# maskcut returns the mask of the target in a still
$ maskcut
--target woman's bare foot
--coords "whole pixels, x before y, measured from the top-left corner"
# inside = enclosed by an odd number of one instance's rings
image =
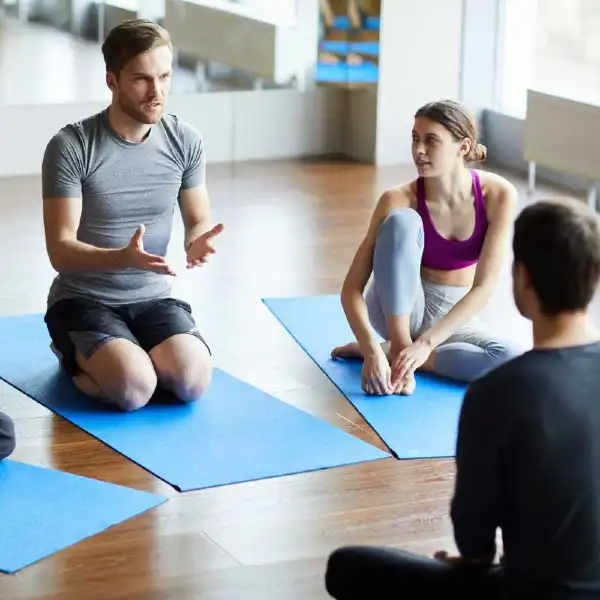
[[[410,374],[406,379],[401,393],[404,395],[410,395],[415,391],[416,385],[416,380],[414,374]]]
[[[416,382],[414,374],[409,375],[403,382],[397,385],[393,393],[397,395],[411,395],[414,391],[416,387]]]
[[[334,348],[331,353],[331,358],[363,358],[363,354],[357,342],[352,342],[345,345]]]
[[[331,358],[364,358],[364,355],[357,342],[350,342],[348,344],[334,348],[331,353]],[[389,361],[389,342],[382,342],[381,346]]]

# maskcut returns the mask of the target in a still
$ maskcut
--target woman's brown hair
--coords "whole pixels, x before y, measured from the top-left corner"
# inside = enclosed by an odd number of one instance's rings
[[[453,137],[455,141],[460,142],[466,138],[470,140],[471,146],[469,153],[465,157],[466,162],[479,162],[485,160],[487,154],[487,150],[485,146],[477,142],[477,127],[476,122],[473,116],[466,108],[456,101],[450,100],[442,100],[426,104],[417,110],[414,118],[423,117],[429,119],[438,123],[447,129]]]

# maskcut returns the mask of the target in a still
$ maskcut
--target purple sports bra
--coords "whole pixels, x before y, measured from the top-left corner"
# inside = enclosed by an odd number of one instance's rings
[[[420,177],[417,181],[417,211],[422,218],[424,230],[424,249],[422,257],[422,266],[440,270],[451,270],[460,269],[477,263],[483,246],[488,225],[483,193],[479,177],[475,171],[471,170],[473,189],[475,213],[475,226],[471,237],[464,241],[456,240],[448,240],[438,233],[432,220],[426,202],[424,180]]]

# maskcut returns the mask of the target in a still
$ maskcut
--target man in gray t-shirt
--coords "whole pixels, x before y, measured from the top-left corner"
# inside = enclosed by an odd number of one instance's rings
[[[205,154],[201,138],[190,125],[162,111],[169,89],[173,54],[168,32],[148,20],[135,20],[122,23],[110,31],[102,47],[112,101],[108,108],[77,123],[65,126],[50,139],[43,158],[42,173],[46,242],[50,261],[58,273],[49,291],[46,323],[55,349],[65,370],[83,392],[131,411],[146,404],[160,385],[186,402],[200,398],[211,379],[210,351],[196,327],[189,304],[172,297],[169,278],[176,274],[165,258],[171,234],[174,211],[178,203],[184,222],[188,269],[203,265],[214,251],[213,239],[224,228],[221,224],[211,227],[209,198],[205,186]]]

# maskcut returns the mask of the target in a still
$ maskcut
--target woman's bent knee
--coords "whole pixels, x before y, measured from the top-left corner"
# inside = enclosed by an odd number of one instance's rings
[[[418,212],[412,208],[397,208],[392,210],[384,220],[380,227],[380,231],[383,229],[406,232],[416,232],[423,228],[423,222]]]
[[[391,211],[381,224],[379,230],[379,235],[391,235],[395,239],[400,240],[413,239],[421,234],[423,230],[423,224],[420,216],[413,208],[400,208]]]
[[[496,340],[487,345],[486,352],[490,358],[490,362],[495,366],[498,366],[515,358],[523,353],[523,349],[519,348],[517,344],[510,341],[502,340]]]

